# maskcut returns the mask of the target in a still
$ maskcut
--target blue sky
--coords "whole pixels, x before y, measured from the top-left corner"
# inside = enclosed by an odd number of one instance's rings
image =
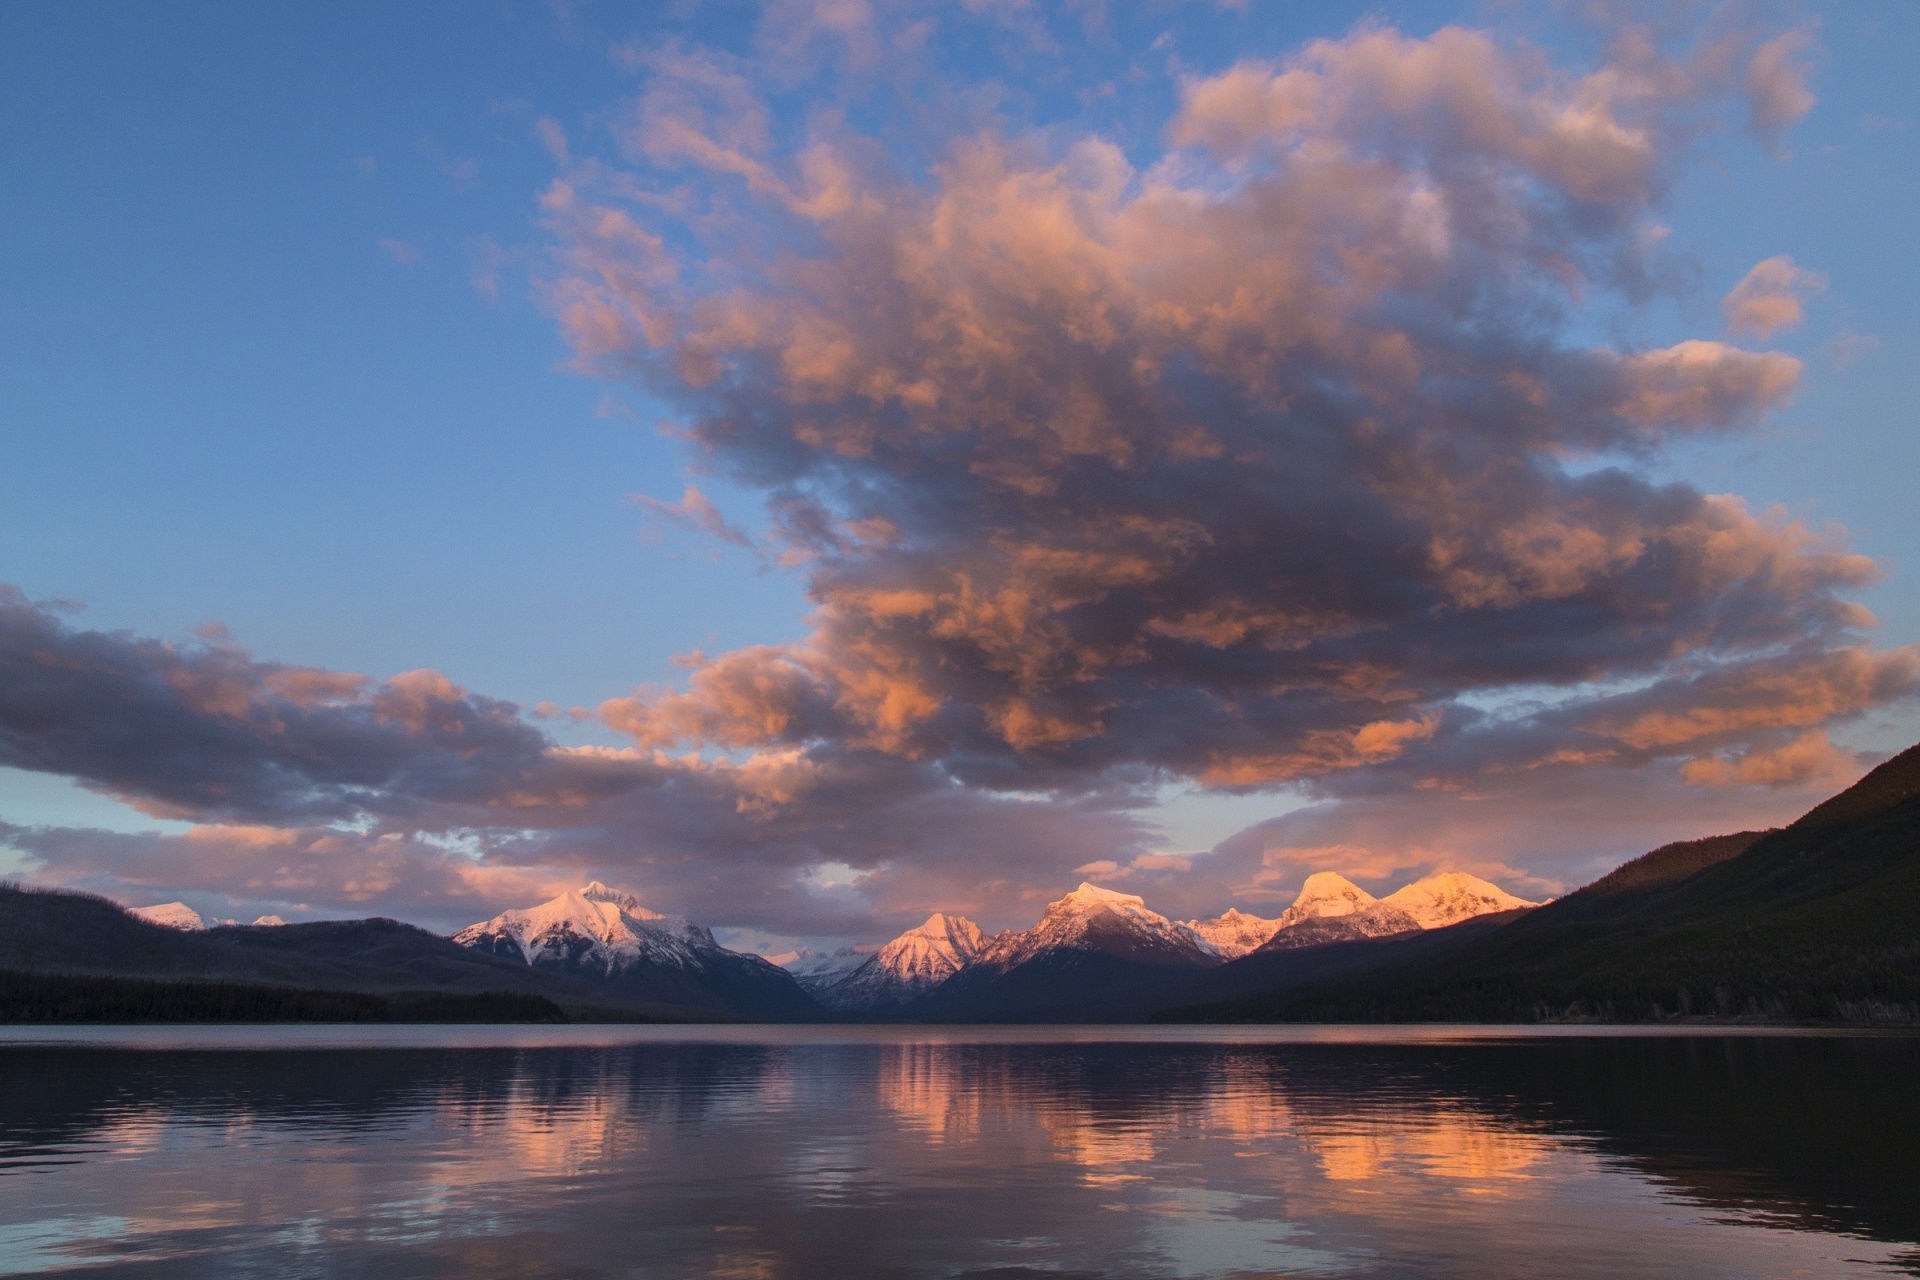
[[[558,122],[576,154],[619,155],[610,138],[653,75],[630,51],[699,48],[773,69],[764,87],[777,148],[834,111],[924,173],[927,124],[836,73],[827,44],[801,40],[779,55],[778,15],[750,6],[496,4],[410,6],[6,5],[0,18],[0,358],[0,577],[37,601],[74,601],[71,626],[186,642],[211,623],[264,660],[385,676],[426,666],[495,699],[587,706],[686,677],[672,655],[801,642],[809,634],[806,572],[661,521],[633,497],[677,498],[691,477],[737,525],[764,532],[758,493],[724,474],[690,473],[689,446],[659,428],[686,415],[652,388],[581,372],[539,283],[554,276],[557,247],[538,200],[565,166],[542,141],[540,120]],[[1910,225],[1920,194],[1920,89],[1908,64],[1920,41],[1920,11],[1905,3],[1756,9],[1771,28],[1815,30],[1810,86],[1819,101],[1772,152],[1736,135],[1713,139],[1660,211],[1688,285],[1676,296],[1583,321],[1617,346],[1657,345],[1721,332],[1720,299],[1756,261],[1782,254],[1828,278],[1800,326],[1770,339],[1807,366],[1794,402],[1735,437],[1676,445],[1645,463],[1651,473],[1843,528],[1886,577],[1853,595],[1880,615],[1882,649],[1920,642],[1920,516],[1910,494],[1920,467],[1920,262]],[[1419,37],[1450,21],[1543,41],[1570,64],[1594,56],[1592,37],[1502,6],[1113,6],[1100,26],[1076,11],[934,35],[943,93],[1020,131],[1106,138],[1142,165],[1158,155],[1183,82],[1379,21]],[[189,818],[154,819],[52,774],[0,769],[0,818],[15,824],[177,831]],[[1161,782],[1165,848],[1199,849],[1300,802],[1286,791],[1204,797],[1180,777]],[[1836,742],[1881,751],[1920,737],[1910,700],[1835,725]],[[546,729],[562,743],[621,742],[608,726],[557,721]],[[1756,813],[1798,803],[1758,795]]]

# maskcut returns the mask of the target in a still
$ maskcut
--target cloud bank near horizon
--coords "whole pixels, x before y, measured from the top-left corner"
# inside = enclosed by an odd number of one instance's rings
[[[1667,833],[1779,820],[1863,768],[1828,732],[1920,689],[1920,647],[1875,649],[1854,592],[1877,573],[1839,534],[1649,474],[1670,444],[1746,430],[1792,396],[1801,362],[1710,334],[1656,346],[1601,345],[1584,336],[1637,313],[1669,287],[1662,201],[1713,130],[1743,126],[1769,147],[1807,107],[1804,34],[1710,30],[1680,49],[1622,27],[1597,65],[1574,69],[1529,45],[1451,26],[1420,39],[1380,25],[1180,82],[1178,107],[1146,156],[1094,134],[973,119],[908,155],[833,103],[912,27],[891,9],[841,30],[780,7],[746,56],[668,41],[618,50],[641,84],[613,119],[608,155],[560,135],[563,168],[540,206],[556,247],[547,295],[584,371],[637,383],[679,407],[698,465],[767,494],[766,557],[805,575],[815,608],[806,640],[699,658],[682,689],[638,691],[597,708],[626,748],[561,747],[511,707],[420,671],[382,681],[263,662],[220,642],[184,647],[78,630],[16,596],[0,598],[0,764],[54,772],[197,828],[185,837],[7,830],[50,874],[82,882],[243,889],[248,901],[366,905],[413,916],[490,907],[596,873],[700,919],[798,934],[869,936],[937,908],[1020,922],[1085,866],[1181,915],[1274,901],[1322,866],[1376,882],[1444,864],[1483,872],[1529,894],[1560,891]],[[1150,797],[1173,781],[1224,791],[1290,791],[1318,802],[1204,851],[1156,850]],[[1730,334],[1763,339],[1794,324],[1821,278],[1781,256],[1758,264],[1724,301]],[[692,486],[651,509],[737,544],[748,536]],[[792,86],[753,61],[814,49],[814,78]],[[813,101],[798,136],[778,128],[768,86]]]

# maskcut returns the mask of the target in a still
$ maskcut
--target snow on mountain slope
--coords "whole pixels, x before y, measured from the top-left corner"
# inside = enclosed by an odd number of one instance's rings
[[[1041,920],[1029,931],[1003,933],[986,942],[976,957],[975,964],[1005,971],[1051,952],[1075,950],[1104,952],[1124,958],[1157,963],[1211,965],[1220,959],[1212,947],[1188,928],[1146,908],[1143,899],[1083,882],[1069,895],[1048,904]]]
[[[903,933],[833,981],[809,990],[830,1008],[849,1011],[872,1010],[905,1002],[934,988],[974,961],[987,942],[978,927],[963,917],[936,913],[920,926]]]
[[[1309,876],[1296,900],[1280,915],[1277,929],[1258,949],[1265,951],[1281,950],[1416,931],[1422,927],[1408,912],[1377,899],[1335,872],[1320,872]]]
[[[1440,928],[1481,915],[1539,905],[1510,894],[1492,883],[1464,873],[1443,871],[1403,887],[1380,901],[1407,913],[1424,928]]]
[[[789,973],[757,955],[732,951],[719,945],[706,927],[646,909],[635,897],[595,882],[531,908],[511,910],[453,934],[455,943],[543,968],[602,981],[624,996],[721,1009],[747,1017],[785,1019],[816,1017],[821,1010]]]
[[[1192,920],[1184,922],[1186,927],[1209,945],[1224,959],[1235,959],[1254,950],[1266,942],[1282,926],[1279,919],[1267,919],[1230,909],[1220,916],[1207,920]]]
[[[127,909],[129,914],[148,923],[187,932],[196,932],[205,930],[209,927],[207,922],[197,911],[183,903],[177,901],[144,907]]]
[[[861,947],[843,947],[828,953],[818,953],[803,947],[788,958],[774,957],[773,961],[781,966],[810,994],[818,998],[872,958],[874,950],[871,946]]]
[[[644,908],[636,898],[595,881],[580,889],[568,892],[532,908],[508,910],[490,920],[470,926],[453,935],[455,943],[521,959],[528,964],[582,970],[607,978],[645,962],[683,969],[699,968],[705,957],[726,952],[705,927]]]
[[[935,913],[918,928],[904,933],[885,946],[874,958],[875,966],[905,982],[923,984],[944,980],[978,954],[986,941],[982,932],[973,922],[963,917]]]
[[[1286,928],[1308,919],[1340,917],[1363,912],[1379,901],[1346,878],[1334,872],[1318,872],[1309,876],[1294,901],[1279,918],[1279,928]]]

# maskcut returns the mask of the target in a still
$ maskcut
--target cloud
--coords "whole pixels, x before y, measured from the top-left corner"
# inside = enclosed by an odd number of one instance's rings
[[[1433,871],[1460,870],[1481,876],[1534,901],[1557,895],[1589,882],[1632,854],[1675,840],[1785,824],[1830,792],[1841,776],[1857,776],[1867,762],[1844,752],[1843,775],[1816,776],[1812,770],[1772,785],[1758,779],[1703,786],[1664,770],[1632,770],[1574,760],[1470,779],[1458,787],[1422,788],[1417,786],[1354,788],[1238,833],[1195,864],[1195,873],[1160,895],[1199,912],[1225,896],[1268,913],[1292,900],[1307,876],[1322,869],[1341,872],[1375,893],[1385,893]]]
[[[1750,334],[1765,341],[1780,329],[1797,326],[1803,319],[1802,301],[1805,295],[1823,291],[1828,283],[1825,275],[1799,268],[1789,256],[1776,256],[1757,263],[1721,302],[1729,331]]]
[[[376,911],[457,926],[483,903],[497,910],[540,888],[598,877],[642,889],[656,904],[714,923],[845,933],[864,931],[871,916],[907,923],[938,907],[963,905],[992,920],[1036,879],[1049,884],[1092,857],[1145,845],[1144,794],[1119,785],[1065,802],[1039,802],[963,789],[937,766],[856,749],[760,750],[742,758],[557,745],[523,719],[517,706],[469,692],[436,671],[415,671],[384,679],[260,661],[230,643],[175,644],[76,628],[6,587],[0,590],[0,766],[61,774],[154,815],[195,822],[192,832],[121,838],[98,832],[6,827],[0,837],[36,860],[36,877],[101,889],[127,900],[149,893],[220,893],[259,912],[278,903],[312,911]],[[813,892],[808,874],[831,862],[862,874],[859,893]],[[730,654],[711,680],[738,680]]]
[[[717,667],[688,690],[623,701],[613,722],[658,747],[669,730],[738,750],[850,743],[943,765],[973,786],[1074,788],[1133,765],[1222,786],[1273,786],[1445,749],[1436,727],[1465,700],[1521,685],[1659,679],[1680,667],[1734,671],[1785,646],[1809,663],[1848,639],[1860,616],[1839,598],[1872,568],[1792,522],[1751,515],[1737,500],[1651,482],[1627,464],[1688,433],[1739,430],[1786,401],[1802,373],[1797,359],[1699,338],[1641,351],[1574,345],[1561,336],[1593,289],[1643,271],[1648,222],[1712,96],[1738,91],[1725,46],[1674,58],[1625,38],[1610,63],[1579,76],[1483,33],[1446,29],[1422,40],[1371,25],[1277,63],[1246,63],[1186,83],[1162,159],[1142,170],[1101,140],[960,136],[923,179],[876,169],[856,140],[819,141],[783,162],[745,70],[678,54],[653,58],[688,87],[647,91],[634,158],[744,182],[760,200],[763,240],[792,218],[796,241],[706,290],[665,249],[702,229],[570,181],[549,201],[568,271],[558,292],[583,365],[634,374],[686,406],[704,463],[764,489],[789,558],[808,565],[817,611],[810,639]],[[827,213],[795,198],[802,162],[827,151],[852,185]]]
[[[444,922],[448,928],[490,915],[500,901],[533,902],[575,885],[571,878],[548,871],[488,865],[415,836],[314,827],[203,825],[179,835],[131,834],[86,829],[26,828],[0,823],[0,838],[38,860],[41,878],[105,893],[131,906],[186,895],[215,897],[262,915],[267,907],[308,918],[377,913]]]
[[[371,806],[392,811],[435,804],[484,804],[504,788],[532,779],[543,766],[544,739],[520,721],[512,705],[469,693],[435,671],[410,672],[379,683],[358,675],[255,661],[242,649],[221,642],[180,646],[126,635],[77,630],[0,584],[0,765],[63,774],[157,816],[247,822],[350,818]]]
[[[1767,748],[1755,746],[1734,759],[1706,755],[1690,761],[1681,772],[1688,782],[1719,786],[1760,786],[1777,787],[1811,782],[1835,786],[1851,781],[1859,772],[1859,757],[1832,744],[1823,731],[1804,734],[1783,745]]]
[[[706,495],[689,484],[679,503],[670,503],[644,495],[636,495],[634,500],[646,510],[673,522],[729,544],[751,549],[755,546],[751,536],[730,523]]]
[[[1755,51],[1748,66],[1747,88],[1752,126],[1765,140],[1774,141],[1785,128],[1805,115],[1815,104],[1816,98],[1806,86],[1807,70],[1805,59],[1815,46],[1811,31],[1797,30],[1779,35],[1761,44]]]
[[[894,169],[842,125],[783,150],[746,66],[675,62],[682,88],[649,90],[622,188],[576,169],[548,201],[564,269],[555,293],[582,367],[638,380],[684,407],[702,463],[764,491],[785,560],[805,566],[817,611],[807,640],[711,659],[683,690],[650,690],[605,705],[602,718],[643,745],[810,754],[853,748],[938,764],[968,787],[1069,796],[1139,772],[1227,789],[1306,788],[1349,814],[1391,785],[1445,794],[1478,777],[1525,779],[1579,765],[1601,793],[1653,770],[1673,797],[1725,780],[1773,785],[1839,777],[1851,756],[1808,770],[1758,764],[1812,756],[1782,742],[1913,695],[1913,651],[1876,652],[1862,637],[1871,619],[1845,596],[1877,572],[1837,534],[1649,476],[1641,464],[1685,436],[1742,431],[1788,401],[1803,374],[1798,359],[1702,337],[1640,350],[1577,343],[1594,318],[1632,313],[1659,271],[1660,205],[1725,104],[1771,137],[1805,109],[1806,36],[1724,32],[1677,51],[1623,28],[1604,63],[1578,71],[1495,34],[1447,28],[1424,38],[1365,24],[1346,37],[1186,79],[1160,155],[1135,161],[1101,138],[962,131],[922,170]],[[1759,267],[1728,301],[1731,329],[1764,338],[1818,279],[1782,260]],[[704,170],[715,196],[677,212],[649,192],[649,162],[676,177]],[[760,246],[714,280],[695,251],[711,224]],[[808,173],[834,173],[833,200],[808,200]]]
[[[534,132],[537,139],[557,164],[564,166],[571,162],[571,152],[565,128],[558,120],[550,116],[539,116],[534,123]]]
[[[878,8],[783,6],[743,57],[663,39],[618,51],[644,82],[616,111],[613,155],[570,138],[540,212],[555,243],[542,290],[580,368],[673,403],[697,467],[766,496],[770,557],[804,574],[814,607],[803,639],[696,658],[682,687],[640,688],[596,708],[608,745],[561,746],[512,707],[422,671],[380,680],[264,663],[223,642],[185,646],[73,629],[15,596],[0,603],[0,763],[63,773],[159,814],[300,833],[284,864],[340,903],[425,902],[467,867],[542,883],[597,873],[712,924],[869,936],[944,908],[1014,925],[1079,875],[1106,875],[1184,915],[1273,900],[1315,858],[1374,881],[1423,867],[1504,868],[1524,891],[1550,891],[1653,839],[1773,816],[1864,764],[1822,735],[1914,694],[1920,652],[1874,649],[1854,593],[1877,575],[1841,534],[1655,476],[1674,442],[1747,429],[1792,397],[1804,370],[1794,357],[1699,336],[1652,348],[1596,344],[1581,335],[1626,331],[1663,272],[1659,212],[1704,133],[1745,111],[1764,132],[1795,115],[1806,42],[1733,33],[1674,50],[1627,28],[1597,66],[1565,67],[1539,48],[1451,27],[1420,39],[1381,25],[1185,79],[1155,141],[1125,149],[1102,135],[963,112],[922,156],[891,133],[866,137],[832,93],[783,115],[765,97],[816,73],[767,66],[779,48],[855,71],[901,34]],[[1316,801],[1205,853],[1159,851],[1147,805],[1170,781]],[[29,835],[50,876],[235,875],[234,836],[105,845]],[[749,539],[692,487],[650,511],[741,546]]]
[[[404,266],[416,264],[420,260],[421,252],[418,246],[410,242],[388,237],[380,237],[377,242],[380,248],[395,262]]]

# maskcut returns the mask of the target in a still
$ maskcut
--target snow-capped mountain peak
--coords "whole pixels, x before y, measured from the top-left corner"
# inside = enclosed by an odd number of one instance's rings
[[[899,936],[881,948],[874,958],[876,965],[904,980],[920,983],[941,981],[973,959],[983,947],[985,939],[978,927],[964,917],[935,913],[922,925]]]
[[[1418,931],[1421,925],[1411,916],[1395,906],[1382,902],[1337,873],[1320,871],[1309,876],[1295,901],[1279,916],[1277,928],[1260,949],[1274,951]]]
[[[639,899],[630,893],[611,888],[595,879],[577,891],[579,897],[589,902],[615,906],[628,915],[641,920],[667,918],[660,913],[649,910],[640,903]]]
[[[1185,927],[1146,907],[1143,898],[1083,882],[1075,890],[1048,904],[1040,921],[1025,933],[1004,933],[988,941],[979,954],[979,962],[1003,969],[1025,962],[1045,952],[1069,950],[1098,950],[1157,956],[1171,962],[1207,964],[1218,960],[1213,948]]]
[[[530,908],[509,910],[453,934],[455,943],[540,968],[601,981],[625,996],[723,1009],[751,1016],[790,1016],[818,1011],[792,977],[761,957],[724,949],[704,926],[646,909],[635,896],[596,881]]]
[[[1143,906],[1145,901],[1138,895],[1129,894],[1083,881],[1073,890],[1048,906],[1049,911],[1070,906],[1086,908],[1106,907]]]
[[[936,912],[917,928],[906,931],[872,953],[861,957],[857,966],[836,972],[820,970],[800,978],[809,991],[830,1007],[844,1011],[868,1012],[908,1001],[942,983],[972,962],[986,946],[986,939],[976,925],[963,917]]]
[[[1398,890],[1380,901],[1402,910],[1427,929],[1445,927],[1476,916],[1538,905],[1511,894],[1486,880],[1461,872],[1442,872],[1431,875]]]
[[[1035,927],[1035,932],[1062,927],[1073,928],[1080,922],[1103,915],[1114,915],[1134,922],[1154,932],[1166,932],[1178,930],[1174,923],[1147,907],[1142,897],[1113,890],[1083,881],[1074,890],[1047,905],[1041,921]]]
[[[1300,893],[1280,918],[1283,927],[1308,919],[1344,916],[1360,911],[1376,902],[1374,897],[1337,872],[1323,871],[1308,876]]]
[[[1225,959],[1235,959],[1250,952],[1265,943],[1282,925],[1279,919],[1267,919],[1231,909],[1212,919],[1186,921],[1185,926]]]
[[[678,917],[665,916],[641,906],[637,898],[596,881],[531,908],[511,910],[455,933],[453,941],[502,954],[513,954],[533,965],[556,960],[609,975],[644,959],[682,965],[693,963],[701,953],[721,950],[708,930]]]
[[[148,923],[185,932],[205,931],[209,926],[208,922],[195,910],[182,902],[175,902],[127,909],[129,914]]]

